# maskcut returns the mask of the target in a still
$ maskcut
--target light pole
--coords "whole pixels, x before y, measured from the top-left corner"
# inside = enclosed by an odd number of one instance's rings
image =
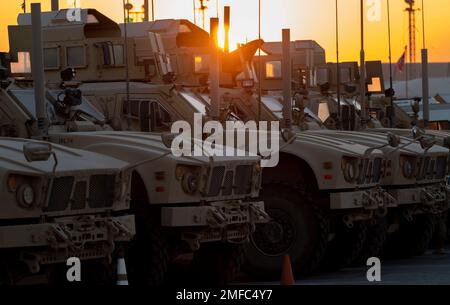
[[[361,126],[364,130],[366,127],[366,88],[365,65],[365,61],[364,38],[364,0],[360,0],[360,6],[361,40],[360,63],[360,79],[361,111]]]
[[[423,38],[422,59],[422,84],[423,106],[423,117],[425,128],[429,126],[430,117],[429,100],[429,87],[428,64],[428,51],[426,47],[425,30],[425,19],[424,0],[422,0],[422,22]]]

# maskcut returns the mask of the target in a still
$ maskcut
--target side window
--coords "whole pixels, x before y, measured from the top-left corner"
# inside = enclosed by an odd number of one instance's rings
[[[104,42],[96,44],[101,56],[101,64],[104,66],[114,67],[115,66],[120,66],[124,65],[125,61],[124,54],[124,46],[120,44],[114,44],[111,42]]]
[[[128,103],[125,99],[123,102],[123,116],[125,117],[129,114],[134,119],[140,119],[139,109],[140,105],[140,101],[134,100],[130,100]],[[131,110],[128,109],[129,105]]]
[[[149,132],[151,131],[150,120],[151,122],[150,111],[150,102],[148,101],[142,101],[140,104],[140,127],[142,132]]]
[[[76,46],[72,47],[67,47],[66,50],[66,62],[68,67],[75,68],[82,68],[86,67],[86,50],[84,46]]]
[[[20,74],[31,73],[31,64],[30,53],[28,52],[18,52],[17,56],[18,58],[18,62],[11,62],[11,73],[16,74]]]
[[[152,101],[150,111],[151,109],[151,131],[155,132],[166,131],[170,130],[170,126],[172,122],[170,115],[166,109],[157,102],[153,102]]]
[[[282,72],[281,61],[268,61],[270,62],[266,62],[265,69],[266,80],[267,79],[281,79],[282,77]]]
[[[44,51],[44,68],[48,70],[53,69],[59,69],[60,67],[60,57],[59,47],[54,47],[56,48],[45,48]]]

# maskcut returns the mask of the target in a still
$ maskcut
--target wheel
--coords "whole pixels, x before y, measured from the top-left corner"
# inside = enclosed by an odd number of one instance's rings
[[[138,227],[136,236],[129,244],[128,250],[125,255],[125,259],[128,273],[128,280],[130,285],[145,286],[160,286],[166,278],[169,263],[168,246],[165,239],[159,230],[146,226]]]
[[[240,272],[244,259],[244,248],[242,245],[238,245],[225,243],[207,243],[201,245],[200,249],[194,253],[193,264],[193,268],[197,282],[204,285],[223,286],[233,282]]]
[[[360,253],[352,263],[352,265],[362,266],[363,265],[365,266],[368,258],[373,257],[380,257],[383,251],[384,246],[386,242],[388,232],[387,221],[384,217],[381,219],[377,219],[373,222],[367,224],[366,237],[364,242]]]
[[[361,254],[366,238],[367,226],[366,222],[362,221],[355,222],[353,228],[348,228],[342,220],[337,220],[334,227],[334,238],[329,242],[326,253],[322,262],[321,263],[321,269],[325,271],[335,271],[352,263]]]
[[[432,239],[433,235],[435,219],[433,215],[429,214],[415,215],[410,223],[402,218],[400,225],[400,230],[388,237],[386,245],[385,255],[390,258],[407,258],[413,256],[418,256],[424,254],[428,248]]]
[[[281,186],[270,186],[265,187],[262,194],[266,210],[272,219],[270,223],[259,225],[251,238],[251,242],[246,245],[246,252],[245,269],[250,277],[275,279],[280,276],[283,257],[288,254],[291,259],[293,270],[298,273],[307,274],[315,270],[325,252],[328,239],[329,227],[328,219],[313,203],[309,202],[298,192],[292,188]]]

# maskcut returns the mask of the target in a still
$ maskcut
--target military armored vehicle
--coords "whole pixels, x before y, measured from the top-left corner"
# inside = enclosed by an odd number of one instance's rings
[[[389,212],[387,226],[399,225],[398,231],[394,236],[390,244],[395,247],[395,256],[420,255],[424,253],[431,241],[435,215],[441,215],[447,212],[448,206],[447,190],[444,180],[448,173],[448,149],[422,141],[421,144],[409,139],[389,134],[391,144],[387,145],[386,135],[367,132],[354,132],[341,131],[332,133],[328,136],[335,138],[340,137],[355,142],[379,148],[384,151],[390,164],[391,171],[382,177],[381,184],[396,200],[398,208]],[[321,134],[328,134],[330,131],[316,131]]]
[[[86,283],[95,280],[99,283],[102,274],[109,274],[109,280],[114,281],[114,267],[116,263],[111,260],[120,248],[131,240],[135,234],[134,215],[129,215],[130,203],[130,187],[131,173],[126,162],[92,152],[83,151],[37,141],[1,137],[0,148],[2,158],[0,166],[2,203],[0,210],[0,285],[12,285],[24,283],[31,278],[40,278],[41,283],[46,283],[53,278],[55,284],[67,283],[67,278],[54,277],[55,266],[66,265],[66,261],[73,256],[82,261],[81,282]]]
[[[358,239],[347,247],[335,247],[343,253],[338,257],[343,260],[358,253],[364,239],[364,220],[372,219],[375,215],[384,214],[387,207],[396,205],[393,198],[378,186],[381,175],[383,154],[378,150],[372,150],[366,154],[369,147],[337,139],[331,139],[309,133],[295,135],[292,139],[293,144],[286,146],[286,141],[282,141],[283,148],[278,167],[263,170],[263,196],[273,221],[257,230],[252,236],[252,246],[247,247],[248,266],[256,274],[278,274],[283,255],[290,253],[296,271],[307,272],[317,267],[325,254],[329,238],[340,229],[343,237],[348,229],[357,233]],[[190,88],[174,85],[171,60],[182,60],[165,52],[166,41],[187,44],[194,41],[205,45],[205,37],[195,33],[205,33],[186,21],[167,22],[189,30],[171,34],[172,40],[160,34],[146,31],[146,24],[128,25],[129,71],[130,83],[124,82],[125,68],[122,64],[112,64],[107,58],[112,45],[116,51],[125,44],[117,25],[95,10],[83,10],[85,14],[94,15],[99,22],[94,25],[72,26],[68,22],[64,27],[48,18],[47,26],[43,28],[49,37],[59,37],[57,33],[72,31],[81,39],[76,43],[86,46],[86,61],[77,68],[76,80],[84,82],[77,88],[105,115],[100,121],[110,120],[115,129],[124,130],[157,131],[168,130],[173,122],[180,119],[192,122],[194,113],[201,113],[207,119],[211,117],[211,107],[207,87]],[[221,88],[222,101],[220,119],[224,121],[233,119],[245,121],[257,118],[256,111],[257,104],[250,91]],[[347,178],[348,164],[363,165],[365,161],[376,165],[361,174],[362,179]],[[66,62],[51,69],[49,65],[45,76],[51,81],[59,82],[59,74],[71,64]],[[66,50],[76,42],[63,39],[57,41],[46,39],[45,48],[58,48]],[[277,121],[281,119],[280,114],[263,105],[263,115],[260,120]],[[10,28],[11,37],[19,34],[26,26],[23,20],[18,27]],[[68,137],[76,143],[77,132],[59,137],[65,144]],[[17,51],[27,49],[17,41],[11,48]],[[190,51],[186,55],[195,62],[191,50],[178,46],[180,51]],[[233,63],[241,63],[237,52],[230,57]],[[248,53],[252,55],[252,51],[258,43],[248,45]],[[135,137],[135,133],[125,132],[122,137]],[[124,64],[124,57],[118,55],[115,59]],[[93,141],[97,141],[98,133],[92,133]],[[89,31],[92,26],[96,26],[97,32]],[[233,68],[233,74],[243,68]],[[128,86],[130,99],[126,100]],[[330,230],[330,217],[334,226]],[[186,77],[192,72],[186,69]],[[158,83],[148,83],[152,79]]]
[[[239,271],[242,259],[242,243],[247,242],[257,223],[269,220],[262,202],[257,199],[260,190],[261,170],[259,157],[176,157],[170,148],[174,136],[136,132],[115,132],[107,123],[105,118],[82,94],[73,81],[72,69],[62,69],[57,83],[47,74],[48,84],[44,91],[43,110],[35,107],[33,85],[25,73],[25,79],[14,79],[0,91],[0,116],[5,125],[12,126],[8,130],[9,136],[30,137],[38,131],[39,113],[44,113],[49,122],[48,138],[51,142],[103,154],[134,164],[135,168],[131,180],[131,210],[136,216],[137,233],[128,253],[129,276],[132,283],[159,284],[164,280],[170,263],[184,253],[194,253],[194,264],[198,269],[197,275],[214,283],[230,282]],[[94,10],[81,10],[81,20],[69,26],[63,32],[77,29],[75,37],[80,33],[94,39],[104,40],[106,34],[117,35],[118,25]],[[19,15],[19,26],[10,28],[12,66],[20,58],[19,54],[30,52],[30,46],[22,40],[31,33],[30,14]],[[61,36],[52,32],[66,21],[67,10],[42,13],[44,38],[54,39]],[[71,56],[70,46],[64,51],[66,55],[65,67],[80,67],[84,64],[74,65],[71,59],[85,59],[84,65],[94,59],[81,56]],[[47,45],[44,50],[44,58],[54,59],[59,57],[46,57]],[[97,75],[96,80],[103,81],[101,77]],[[44,67],[48,69],[47,63],[44,59]]]

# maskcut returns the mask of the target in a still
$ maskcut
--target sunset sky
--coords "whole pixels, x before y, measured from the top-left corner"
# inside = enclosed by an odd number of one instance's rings
[[[315,39],[327,50],[327,61],[335,61],[335,0],[262,0],[263,7],[262,12],[263,17],[262,36],[265,41],[281,40],[281,28],[288,27],[292,29],[292,39]],[[425,6],[427,33],[426,39],[431,61],[438,62],[450,62],[450,0],[425,0]],[[258,0],[218,0],[221,14],[225,5],[230,5],[232,17],[231,40],[232,44],[253,40],[258,37],[257,8]],[[360,41],[359,16],[359,0],[339,0],[340,18],[340,51],[342,60],[355,60],[359,59]],[[381,22],[366,22],[366,47],[367,59],[371,60],[380,59],[384,61],[388,61],[387,20],[386,0],[380,0],[382,4]],[[404,10],[406,6],[403,0],[391,0],[393,62],[397,61],[408,42],[408,19]],[[193,0],[155,0],[155,15],[156,19],[175,18],[184,18],[193,21]],[[8,51],[7,25],[16,24],[17,14],[21,12],[21,0],[2,1],[2,12],[0,18],[0,51]],[[84,8],[95,8],[118,22],[123,21],[122,0],[78,0],[79,5]],[[420,50],[422,46],[422,33],[421,10],[417,14],[417,57],[420,62]],[[216,16],[216,0],[210,0],[207,18]],[[41,2],[44,10],[49,10],[51,0],[41,1],[33,1],[27,0],[27,8],[29,12],[29,2]],[[74,0],[60,0],[60,6],[64,8],[73,5]],[[142,5],[143,0],[129,0],[138,8]],[[421,1],[416,1],[417,8],[421,8]],[[200,17],[197,24],[201,25]],[[376,0],[364,0],[371,2]]]

